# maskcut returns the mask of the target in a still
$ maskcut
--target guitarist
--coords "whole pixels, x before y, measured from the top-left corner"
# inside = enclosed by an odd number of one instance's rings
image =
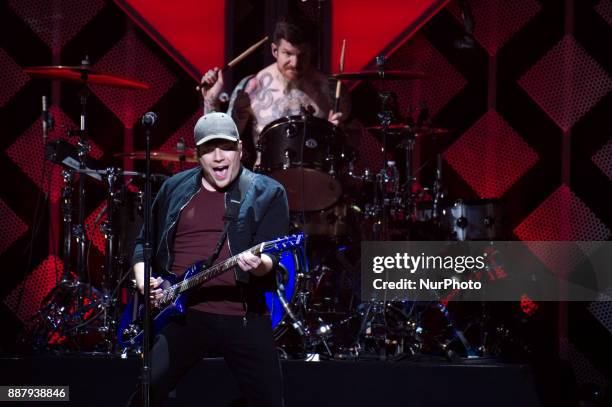
[[[236,125],[229,115],[215,112],[202,116],[195,126],[194,135],[200,167],[181,172],[168,179],[160,189],[152,208],[152,263],[155,274],[172,273],[180,277],[188,266],[206,258],[210,265],[242,252],[256,244],[288,234],[289,222],[288,204],[285,191],[279,183],[264,175],[252,173],[241,165],[242,145]],[[283,406],[280,364],[273,339],[271,324],[265,303],[264,291],[273,289],[275,280],[272,271],[279,261],[275,256],[263,254],[259,257],[248,252],[240,255],[235,268],[212,279],[190,294],[188,313],[166,325],[155,338],[152,350],[152,399],[155,405],[161,402],[184,374],[207,354],[222,354],[249,406]],[[141,236],[136,242],[133,260],[135,277],[140,292],[144,293],[144,273],[143,240]],[[162,277],[151,277],[151,299],[160,297],[164,281]]]

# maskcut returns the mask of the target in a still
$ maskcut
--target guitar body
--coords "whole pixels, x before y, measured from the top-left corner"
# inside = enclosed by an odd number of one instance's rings
[[[126,306],[120,320],[118,328],[118,345],[123,348],[140,348],[144,338],[144,302],[143,304],[144,297],[138,293],[134,295],[132,299]],[[153,336],[159,333],[166,324],[173,318],[185,314],[186,310],[186,304],[188,293],[178,294],[177,298],[162,309],[151,308],[152,320]],[[165,288],[185,280],[197,273],[199,268],[198,263],[188,268],[182,278],[178,278],[171,274],[166,276],[161,288]]]
[[[204,262],[198,262],[188,267],[181,278],[177,278],[172,275],[165,276],[162,286],[162,297],[157,305],[151,307],[152,325],[153,335],[158,334],[169,321],[174,317],[185,314],[188,294],[190,290],[231,269],[236,265],[238,254],[207,269],[204,268]],[[140,350],[144,337],[144,298],[140,295],[134,295],[133,299],[129,302],[121,316],[117,332],[118,345],[125,349]],[[256,245],[248,250],[252,253],[258,255],[262,253],[281,253],[290,249],[303,247],[304,234],[296,234]]]

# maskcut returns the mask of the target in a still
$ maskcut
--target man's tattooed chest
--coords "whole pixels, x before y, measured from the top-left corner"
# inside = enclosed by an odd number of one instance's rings
[[[303,108],[310,106],[314,109],[314,115],[323,118],[327,116],[325,112],[326,102],[323,95],[315,90],[311,90],[305,91],[297,88],[289,89],[283,89],[281,84],[274,81],[271,74],[266,73],[259,78],[257,87],[251,96],[251,107],[257,123],[258,130],[261,130],[264,126],[273,121],[282,117],[301,114]]]

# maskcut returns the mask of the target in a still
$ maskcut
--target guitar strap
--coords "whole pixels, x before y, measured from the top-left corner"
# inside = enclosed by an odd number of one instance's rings
[[[229,191],[229,203],[226,204],[225,212],[223,216],[224,224],[224,228],[220,236],[213,253],[206,259],[205,263],[206,267],[210,267],[215,262],[219,255],[226,240],[230,224],[237,219],[244,194],[248,187],[251,179],[242,170],[240,171],[238,188],[235,188]]]

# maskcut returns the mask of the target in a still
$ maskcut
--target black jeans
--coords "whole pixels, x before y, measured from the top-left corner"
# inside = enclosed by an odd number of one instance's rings
[[[252,314],[247,315],[246,320],[241,316],[231,316],[212,314],[193,310],[189,310],[184,318],[170,323],[156,336],[152,350],[152,368],[151,373],[152,405],[157,406],[163,401],[185,373],[207,354],[215,353],[223,356],[249,406],[283,407],[281,367],[272,335],[271,321],[268,317]]]

